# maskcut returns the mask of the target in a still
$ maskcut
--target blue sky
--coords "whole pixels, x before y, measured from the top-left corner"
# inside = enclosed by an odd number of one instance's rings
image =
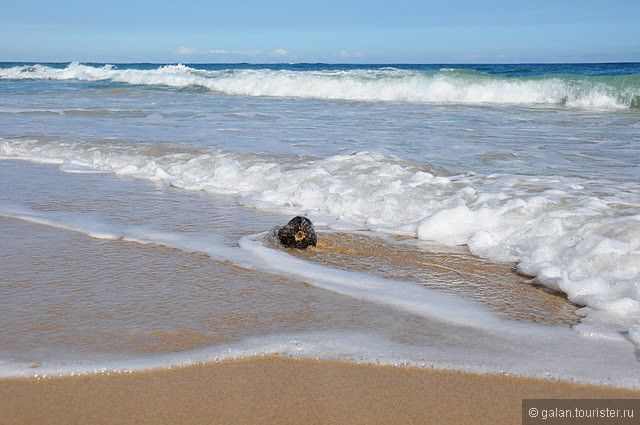
[[[475,0],[443,1],[371,0],[367,1],[325,0],[318,2],[284,1],[236,1],[164,0],[146,1],[100,0],[88,1],[0,0],[0,61],[180,62],[187,63],[245,62],[408,63],[488,63],[640,61],[640,1],[542,0],[527,2],[515,0],[481,1]]]

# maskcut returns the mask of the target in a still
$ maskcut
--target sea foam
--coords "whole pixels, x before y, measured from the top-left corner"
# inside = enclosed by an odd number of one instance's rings
[[[634,77],[589,77],[569,76],[523,77],[501,77],[467,70],[445,69],[437,71],[413,71],[392,68],[332,71],[328,70],[306,71],[254,69],[203,70],[182,65],[167,65],[152,69],[119,69],[111,64],[100,67],[72,63],[63,69],[42,65],[27,65],[0,69],[0,79],[33,79],[56,80],[106,81],[130,85],[184,88],[202,88],[221,94],[251,96],[297,97],[341,100],[409,102],[422,103],[443,103],[568,106],[577,108],[596,109],[624,109],[634,106],[640,98],[640,81]]]
[[[376,364],[457,370],[479,373],[497,373],[632,388],[637,388],[639,382],[627,372],[636,365],[632,346],[625,341],[583,338],[563,327],[504,320],[486,311],[480,306],[454,295],[440,293],[410,282],[379,278],[368,274],[346,271],[303,261],[272,245],[268,232],[241,238],[239,246],[226,245],[203,233],[159,231],[146,226],[114,223],[99,214],[82,214],[35,210],[19,204],[0,203],[0,215],[84,234],[100,239],[110,239],[174,247],[187,252],[203,252],[213,257],[265,272],[298,277],[312,285],[351,297],[400,309],[425,318],[432,328],[426,344],[400,341],[363,331],[306,331],[288,334],[274,334],[252,337],[233,343],[222,343],[177,353],[144,354],[132,358],[124,354],[84,352],[49,356],[34,367],[33,362],[21,362],[9,358],[0,360],[0,377],[46,377],[62,375],[118,373],[172,367],[231,359],[277,355],[298,358],[317,358]],[[567,352],[581,353],[575,357],[567,356]],[[600,364],[604,354],[610,362]]]
[[[460,371],[471,373],[517,376],[637,390],[640,386],[637,379],[629,371],[636,367],[636,362],[628,344],[583,339],[565,329],[554,329],[551,336],[557,340],[549,344],[549,335],[502,338],[498,336],[491,339],[492,343],[473,337],[457,341],[453,344],[414,346],[359,332],[307,332],[295,334],[281,334],[249,338],[238,343],[172,353],[150,354],[133,358],[99,359],[94,358],[72,361],[54,359],[43,362],[35,369],[29,364],[8,361],[0,363],[0,378],[34,377],[41,379],[62,376],[127,373],[157,369],[170,369],[189,365],[220,362],[225,360],[279,356],[297,359],[301,358],[343,361],[387,366]],[[607,362],[602,362],[601,353],[606,353]],[[567,356],[567,352],[582,353],[575,356]]]
[[[521,273],[535,278],[535,282],[567,294],[570,300],[585,307],[581,312],[586,316],[576,330],[584,334],[636,340],[637,331],[629,332],[640,323],[640,223],[638,189],[633,183],[617,184],[617,192],[599,198],[597,190],[590,192],[579,178],[535,177],[512,175],[437,175],[419,166],[391,156],[368,152],[330,156],[325,158],[304,158],[241,153],[216,149],[190,149],[182,147],[158,151],[139,146],[0,140],[1,157],[59,164],[62,171],[90,169],[157,182],[180,188],[235,196],[241,204],[263,210],[294,214],[304,213],[317,224],[339,229],[363,229],[415,237],[450,245],[467,245],[474,254],[497,261],[516,262]]]

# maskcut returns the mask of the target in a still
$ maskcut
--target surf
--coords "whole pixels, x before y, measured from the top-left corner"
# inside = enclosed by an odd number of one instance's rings
[[[303,98],[351,101],[428,103],[443,104],[476,104],[540,106],[611,110],[637,108],[640,103],[640,75],[586,75],[552,74],[528,76],[511,76],[497,75],[471,69],[445,68],[427,71],[387,67],[372,69],[329,69],[305,70],[257,68],[203,69],[180,64],[141,69],[112,65],[95,66],[73,62],[62,68],[37,64],[0,68],[0,80],[42,80],[100,82],[159,89],[185,89],[204,90],[223,95],[241,96]]]
[[[640,313],[638,251],[640,243],[637,209],[640,202],[631,185],[627,191],[601,200],[586,189],[586,182],[574,178],[513,176],[509,175],[441,175],[396,157],[369,152],[335,155],[324,158],[306,158],[269,156],[214,149],[185,150],[176,146],[160,155],[154,155],[142,145],[116,149],[104,144],[99,147],[81,144],[0,140],[0,158],[25,160],[58,165],[61,171],[95,170],[158,183],[182,189],[236,197],[241,205],[268,212],[304,214],[320,225],[337,230],[366,230],[436,242],[451,246],[466,245],[473,254],[495,261],[518,263],[519,273],[534,277],[536,283],[567,294],[570,300],[585,307],[581,312],[587,317],[574,329],[587,335],[637,340]],[[242,246],[261,254],[249,240],[243,240]]]

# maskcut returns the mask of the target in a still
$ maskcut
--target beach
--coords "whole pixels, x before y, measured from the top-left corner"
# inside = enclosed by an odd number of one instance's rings
[[[492,375],[479,375],[442,371],[430,371],[397,367],[379,367],[313,360],[296,360],[273,357],[230,361],[154,372],[42,379],[0,380],[2,424],[70,424],[79,423],[111,424],[124,423],[149,424],[301,424],[424,424],[429,423],[452,424],[508,424],[521,423],[521,399],[583,398],[640,398],[640,392]]]
[[[75,63],[0,63],[0,241],[0,423],[520,423],[523,398],[639,398],[640,378],[637,371],[640,342],[640,190],[636,171],[640,163],[639,64],[417,65],[233,64],[89,64]],[[298,214],[313,221],[318,245],[302,251],[283,247],[275,236],[278,229]]]

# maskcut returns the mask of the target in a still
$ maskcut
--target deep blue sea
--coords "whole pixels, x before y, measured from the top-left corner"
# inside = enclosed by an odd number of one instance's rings
[[[637,354],[640,333],[640,63],[586,64],[436,64],[422,65],[240,64],[105,64],[75,63],[0,63],[0,223],[2,244],[0,250],[0,376],[27,376],[144,369],[269,354],[510,374],[640,389]],[[273,240],[273,230],[297,214],[311,218],[319,234],[319,246],[303,253],[284,249]]]

